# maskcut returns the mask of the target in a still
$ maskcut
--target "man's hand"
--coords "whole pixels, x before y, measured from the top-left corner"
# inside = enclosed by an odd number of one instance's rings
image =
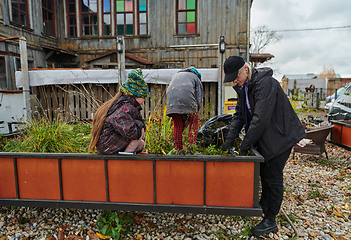
[[[221,149],[224,151],[228,151],[229,149],[233,147],[235,140],[234,138],[230,138],[226,139],[226,141],[221,145]]]

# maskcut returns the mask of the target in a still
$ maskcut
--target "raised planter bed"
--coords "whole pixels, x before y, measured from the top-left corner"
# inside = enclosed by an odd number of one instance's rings
[[[351,121],[345,120],[332,120],[330,121],[334,126],[334,127],[331,133],[331,137],[329,141],[330,142],[334,144],[338,145],[346,149],[351,150]]]
[[[33,153],[0,153],[0,205],[7,206],[52,207],[59,208],[85,208],[136,211],[200,213],[246,216],[261,216],[262,210],[259,205],[259,167],[264,158],[256,151],[252,150],[254,156],[209,156],[205,155],[193,156],[158,155],[119,155],[73,154]]]

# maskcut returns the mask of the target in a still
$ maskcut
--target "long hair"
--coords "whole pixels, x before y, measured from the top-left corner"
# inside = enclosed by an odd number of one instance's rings
[[[99,139],[100,134],[103,128],[107,113],[110,108],[114,103],[114,102],[122,96],[122,92],[119,91],[115,96],[105,103],[99,107],[95,114],[93,119],[92,126],[91,135],[92,133],[91,141],[89,147],[89,152],[93,152]]]

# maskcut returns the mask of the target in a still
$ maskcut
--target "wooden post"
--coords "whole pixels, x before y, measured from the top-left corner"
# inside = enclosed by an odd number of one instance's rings
[[[31,116],[30,95],[29,81],[28,72],[28,64],[27,55],[26,38],[22,36],[19,38],[20,56],[21,65],[22,77],[23,99],[24,101],[24,115],[28,120]]]

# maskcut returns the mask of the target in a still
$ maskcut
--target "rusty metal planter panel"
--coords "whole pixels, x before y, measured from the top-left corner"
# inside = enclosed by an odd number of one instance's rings
[[[117,155],[75,154],[31,153],[0,153],[0,206],[23,206],[108,209],[134,211],[149,211],[202,213],[249,216],[259,216],[262,212],[259,203],[259,164],[263,161],[263,157],[253,150],[254,156],[237,157],[219,156],[206,156],[146,155],[135,155],[127,156]]]

